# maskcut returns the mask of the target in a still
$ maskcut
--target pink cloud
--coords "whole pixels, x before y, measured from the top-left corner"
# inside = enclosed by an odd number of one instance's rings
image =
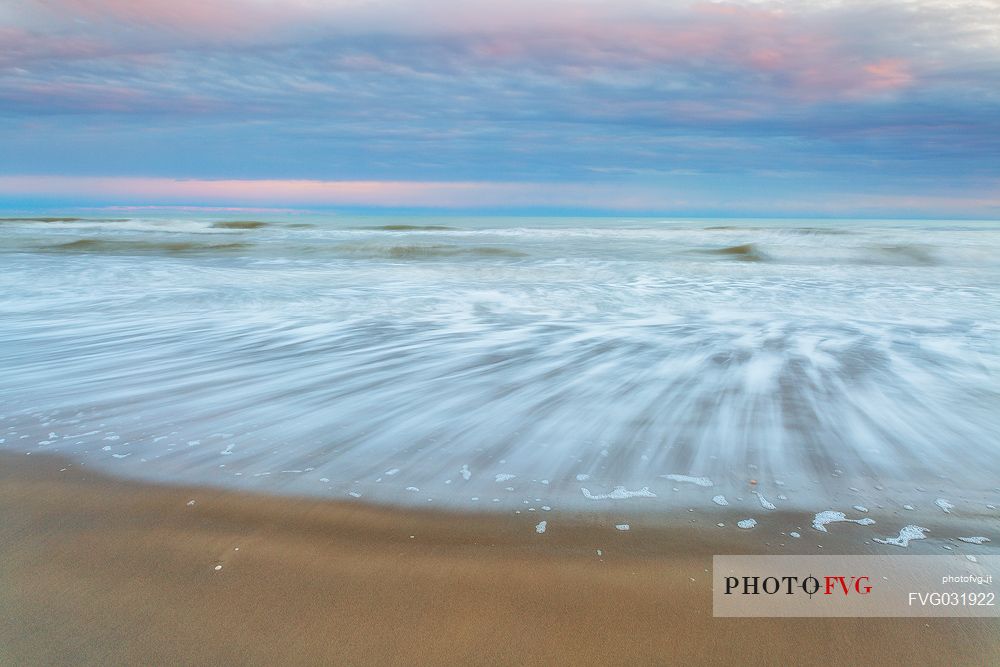
[[[1000,210],[1000,185],[964,194],[907,194],[859,192],[809,198],[799,196],[775,197],[773,191],[738,199],[720,197],[717,192],[695,193],[681,181],[652,184],[487,182],[483,181],[338,181],[271,179],[248,180],[211,180],[134,177],[0,176],[0,197],[78,198],[82,204],[96,200],[119,202],[110,208],[121,210],[144,210],[150,208],[173,208],[183,210],[275,210],[279,208],[327,206],[446,208],[571,207],[628,211],[674,211],[697,210],[706,206],[746,211],[762,206],[773,211],[836,215],[866,213],[874,215],[907,212],[919,215],[987,215]]]
[[[659,70],[718,71],[773,95],[784,93],[801,102],[883,95],[903,90],[917,83],[914,64],[893,53],[864,58],[856,36],[815,19],[806,8],[784,9],[707,2],[688,6],[571,2],[552,4],[515,0],[500,4],[438,0],[421,3],[372,4],[352,1],[283,0],[47,0],[48,21],[57,28],[57,37],[39,45],[8,48],[8,53],[46,53],[66,59],[94,57],[110,48],[98,36],[116,43],[121,54],[198,46],[297,45],[315,38],[334,44],[338,39],[371,35],[412,37],[407,53],[387,61],[385,54],[358,52],[332,57],[331,66],[344,70],[375,70],[401,76],[418,76],[421,70],[487,68],[522,69],[577,81],[606,76],[606,72],[624,69]],[[28,44],[24,34],[16,34],[8,43]],[[452,49],[434,50],[427,45],[447,43]]]
[[[868,76],[865,87],[872,90],[898,90],[910,86],[914,81],[914,76],[911,71],[911,66],[905,60],[897,59],[885,59],[866,65],[863,70]]]
[[[512,188],[507,184],[464,182],[355,181],[338,181],[271,179],[249,180],[210,180],[128,177],[9,176],[0,176],[0,194],[44,196],[48,195],[94,197],[155,202],[225,202],[248,203],[287,202],[312,205],[372,205],[377,206],[474,204],[481,198],[492,202],[501,201],[503,192]]]
[[[46,4],[55,15],[75,17],[96,26],[109,23],[125,24],[134,27],[146,27],[208,38],[241,38],[262,34],[269,25],[273,27],[297,18],[294,5],[283,11],[280,4],[241,0],[49,0]]]
[[[85,201],[101,200],[118,202],[125,207],[131,202],[162,205],[292,206],[430,207],[463,208],[526,206],[585,206],[641,210],[672,205],[677,202],[664,188],[624,190],[610,185],[456,181],[432,182],[410,181],[339,181],[272,179],[238,180],[210,180],[137,177],[15,176],[0,176],[0,196],[79,198]]]

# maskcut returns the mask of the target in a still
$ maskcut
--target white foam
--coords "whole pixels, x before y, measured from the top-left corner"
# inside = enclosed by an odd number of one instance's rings
[[[975,563],[978,562],[978,561],[975,556],[969,555],[965,555],[966,559],[970,561]]]
[[[991,541],[989,538],[981,536],[974,536],[970,537],[958,537],[959,540],[967,543],[980,545]]]
[[[843,512],[828,510],[816,514],[813,521],[813,528],[822,532],[828,532],[825,526],[831,523],[840,522],[851,522],[860,525],[871,525],[876,522],[871,518],[853,519],[848,519]]]
[[[462,465],[461,470],[460,468],[460,473],[464,480],[468,481],[471,477],[471,472],[468,465]]]
[[[517,476],[513,474],[504,473],[495,475],[495,481],[499,483],[513,479]]]
[[[750,529],[754,528],[757,524],[756,519],[748,518],[737,522],[738,527],[742,529]]]
[[[418,487],[410,486],[405,488],[407,489],[405,490],[412,492],[419,492],[419,488]]]
[[[853,508],[857,511],[865,513],[868,513],[869,511],[866,507],[859,505],[854,505]]]
[[[915,509],[912,505],[906,504],[907,505],[903,505],[904,510],[915,511]]]
[[[776,509],[775,505],[768,500],[762,493],[755,491],[752,492],[757,496],[762,507],[767,510],[772,510]]]
[[[384,472],[385,477],[386,476],[393,476],[399,473],[401,469],[397,468],[393,468]]]
[[[789,533],[790,536],[794,538],[799,538],[801,537],[800,533],[793,531]]]
[[[576,480],[579,481],[585,481],[591,478],[589,474],[579,474],[577,475],[576,476]]]
[[[661,475],[661,477],[674,481],[694,484],[698,486],[706,487],[710,487],[714,486],[713,481],[707,477],[699,477],[676,474],[668,474],[666,475]]]
[[[220,451],[220,455],[231,455],[233,450],[234,444],[231,443],[226,446],[224,450]]]
[[[616,524],[616,529],[620,531],[629,531],[630,529],[630,525],[628,524]]]
[[[712,500],[714,503],[721,506],[725,506],[730,505],[724,495],[717,495],[712,498]]]
[[[636,497],[646,497],[653,498],[657,497],[655,493],[651,492],[647,486],[635,491],[629,491],[623,486],[616,486],[612,492],[607,494],[592,494],[587,488],[581,488],[581,491],[586,498],[594,500],[615,499],[613,500],[626,499]]]
[[[539,522],[535,527],[536,533],[540,534],[545,533],[547,526],[547,521],[543,521]]]
[[[950,502],[946,499],[942,498],[939,498],[934,501],[934,504],[940,508],[943,512],[948,513],[956,506]]]
[[[898,537],[881,539],[879,537],[872,540],[878,543],[902,547],[904,548],[908,547],[910,541],[915,540],[926,539],[925,532],[929,532],[929,529],[913,525],[906,525],[900,531]]]

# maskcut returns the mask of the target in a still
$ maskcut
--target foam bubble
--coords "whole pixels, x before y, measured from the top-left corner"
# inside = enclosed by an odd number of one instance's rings
[[[738,527],[742,529],[750,529],[754,528],[757,524],[757,520],[750,518],[744,519],[737,522]]]
[[[617,524],[616,523],[615,528],[620,531],[629,531],[630,529],[630,525],[628,524]]]
[[[581,491],[586,498],[594,500],[612,499],[616,500],[637,497],[646,497],[653,498],[657,497],[655,493],[651,492],[648,487],[643,487],[635,491],[629,491],[623,486],[616,486],[613,491],[607,494],[593,494],[586,488],[581,488]]]
[[[753,493],[757,496],[762,507],[767,510],[772,510],[776,509],[775,505],[768,500],[765,496],[759,492],[753,490]]]
[[[883,544],[897,546],[905,548],[909,546],[910,541],[915,540],[926,539],[925,532],[929,532],[929,529],[913,525],[906,525],[900,531],[898,537],[881,539],[879,538],[873,538],[873,541]]]
[[[538,523],[535,527],[536,533],[540,534],[545,533],[547,526],[547,521],[543,520]]]
[[[860,525],[871,525],[876,522],[872,519],[868,518],[856,519],[848,519],[843,512],[828,510],[816,514],[813,521],[813,528],[822,532],[827,532],[826,525],[837,522],[851,522]]]
[[[958,537],[959,540],[967,543],[980,545],[991,541],[989,538],[981,536],[974,536],[970,537]]]
[[[717,495],[712,498],[712,500],[714,503],[721,506],[725,506],[730,505],[724,495]]]
[[[713,481],[707,477],[699,477],[676,474],[669,474],[665,475],[661,475],[661,477],[674,481],[694,484],[703,487],[710,487],[714,486]]]
[[[934,501],[934,504],[940,508],[943,512],[948,513],[956,506],[950,502],[946,499],[942,498],[939,498]]]

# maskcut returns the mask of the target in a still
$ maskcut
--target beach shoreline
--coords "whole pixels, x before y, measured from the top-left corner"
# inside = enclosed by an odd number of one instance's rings
[[[767,532],[716,528],[704,517],[642,514],[624,531],[615,528],[613,513],[464,514],[383,507],[311,498],[272,496],[201,487],[161,486],[114,478],[56,457],[0,453],[0,558],[2,573],[0,660],[13,664],[179,662],[190,664],[270,662],[360,664],[595,664],[827,662],[837,655],[886,664],[944,661],[982,664],[1000,660],[1000,626],[995,619],[714,619],[711,602],[711,555],[723,553],[859,553],[857,525],[839,526],[818,540],[815,530],[780,545]]]

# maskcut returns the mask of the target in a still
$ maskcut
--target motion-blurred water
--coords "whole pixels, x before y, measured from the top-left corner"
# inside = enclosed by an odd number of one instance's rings
[[[93,220],[7,219],[0,225],[0,447],[15,451],[54,452],[131,477],[400,502],[488,508],[588,503],[618,486],[663,500],[685,492],[684,503],[707,502],[715,492],[747,493],[749,479],[772,501],[811,507],[854,491],[902,501],[912,489],[979,500],[997,496],[1000,451],[1000,222],[703,221],[592,219],[390,219],[299,216],[256,223],[205,218]],[[663,477],[671,474],[711,478],[714,490]]]

